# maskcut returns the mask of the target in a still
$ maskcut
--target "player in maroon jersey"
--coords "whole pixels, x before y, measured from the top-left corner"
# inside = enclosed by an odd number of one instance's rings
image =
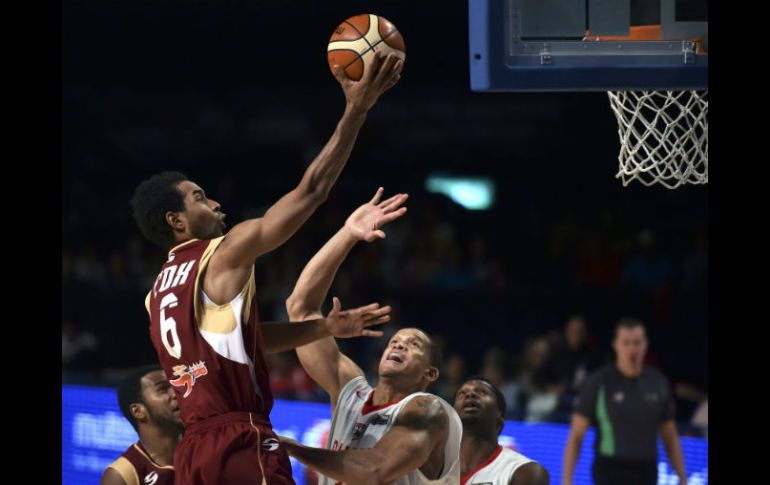
[[[347,100],[345,112],[329,142],[306,171],[296,188],[279,199],[262,217],[238,223],[226,234],[220,203],[208,198],[202,188],[178,172],[165,172],[140,183],[132,200],[135,218],[147,238],[169,249],[169,256],[145,302],[150,316],[150,334],[161,364],[175,389],[186,433],[176,453],[174,462],[178,481],[186,485],[207,484],[293,483],[287,454],[278,441],[268,420],[273,401],[263,354],[288,350],[327,336],[347,337],[382,334],[366,328],[387,321],[390,308],[374,304],[343,312],[337,303],[327,317],[303,324],[259,324],[254,287],[254,263],[256,258],[280,246],[299,229],[328,195],[345,164],[366,114],[382,94],[399,80],[402,62],[391,56],[377,61],[360,82],[349,81],[341,70],[336,73]]]
[[[116,460],[104,470],[100,485],[174,485],[173,454],[182,436],[183,428],[175,394],[162,369],[158,365],[142,367],[131,372],[121,383],[118,388],[118,401],[120,409],[139,435],[139,440],[130,447]]]

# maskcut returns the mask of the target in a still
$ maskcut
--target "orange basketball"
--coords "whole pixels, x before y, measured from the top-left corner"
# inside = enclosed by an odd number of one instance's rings
[[[403,39],[397,28],[389,21],[383,17],[371,14],[363,14],[349,18],[336,28],[330,39],[327,50],[327,61],[333,73],[335,64],[343,68],[350,79],[357,81],[361,79],[366,69],[371,63],[376,51],[386,55],[392,51],[399,59],[405,60],[405,48]]]

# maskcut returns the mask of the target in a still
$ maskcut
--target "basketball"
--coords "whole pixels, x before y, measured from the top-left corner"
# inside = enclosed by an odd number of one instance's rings
[[[371,63],[376,52],[386,55],[392,52],[401,60],[405,60],[405,48],[402,36],[394,24],[383,17],[371,14],[363,14],[348,18],[336,28],[330,39],[327,50],[327,58],[330,69],[334,75],[334,64],[342,67],[350,79],[357,81],[361,79],[366,69]]]

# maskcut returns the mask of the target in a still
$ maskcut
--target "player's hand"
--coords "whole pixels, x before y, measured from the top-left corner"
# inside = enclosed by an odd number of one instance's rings
[[[290,446],[299,445],[300,443],[296,440],[292,438],[284,436],[278,435],[278,439],[282,446]]]
[[[333,297],[333,308],[325,318],[324,323],[326,328],[332,336],[339,338],[348,338],[362,336],[378,337],[383,335],[383,331],[370,330],[369,327],[382,324],[388,322],[390,318],[389,314],[391,310],[391,306],[380,307],[379,303],[375,303],[349,310],[341,311],[341,304],[339,298]]]
[[[385,238],[385,233],[379,228],[384,225],[402,216],[407,211],[407,207],[400,207],[408,198],[408,194],[397,194],[384,201],[380,202],[384,190],[381,186],[374,196],[369,202],[358,207],[347,219],[344,226],[347,231],[358,240],[363,240],[371,242],[379,238]]]
[[[367,112],[376,102],[383,93],[392,87],[399,81],[404,62],[391,53],[384,57],[380,52],[375,52],[371,63],[366,66],[364,74],[360,81],[353,81],[348,78],[343,68],[337,65],[333,66],[334,75],[342,87],[345,94],[348,106],[353,109],[357,109]]]

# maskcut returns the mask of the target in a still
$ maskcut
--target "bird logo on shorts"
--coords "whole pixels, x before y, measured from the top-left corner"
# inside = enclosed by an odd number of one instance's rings
[[[185,365],[178,365],[173,367],[174,376],[175,374],[179,378],[169,381],[173,386],[178,387],[185,386],[186,389],[183,398],[188,397],[191,392],[197,378],[207,375],[208,372],[204,362],[200,361],[189,366]]]
[[[153,471],[148,474],[144,477],[144,484],[147,485],[155,485],[158,479],[158,475],[157,473]]]
[[[280,444],[278,440],[274,438],[267,438],[263,440],[262,444],[262,448],[266,451],[274,451],[278,449]]]

